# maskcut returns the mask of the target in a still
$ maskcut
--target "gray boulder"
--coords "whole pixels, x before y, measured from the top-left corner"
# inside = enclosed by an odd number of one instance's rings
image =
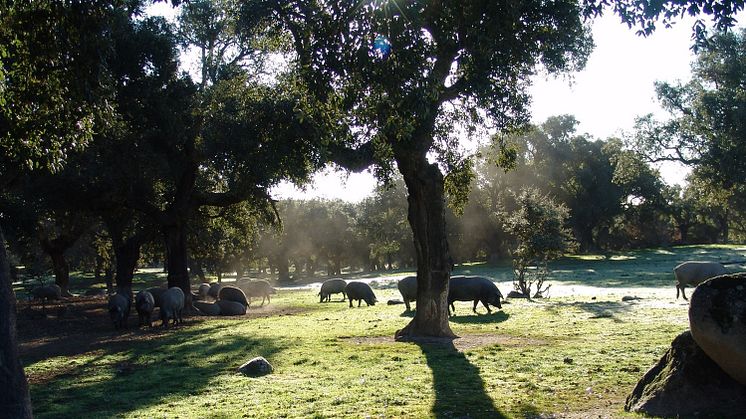
[[[513,290],[508,293],[507,298],[516,298],[527,299],[530,297],[526,294],[517,290]]]
[[[411,311],[410,302],[415,302],[417,298],[417,276],[407,276],[398,281],[397,287],[401,295],[406,308],[407,312]]]
[[[353,300],[358,300],[358,306],[359,308],[363,300],[365,301],[367,306],[373,306],[378,301],[370,286],[366,283],[353,281],[348,283],[345,289],[345,292],[349,300],[349,307],[353,307]]]
[[[333,279],[330,279],[323,282],[319,294],[320,298],[320,302],[329,302],[331,298],[331,294],[343,293],[343,297],[342,302],[346,299],[345,289],[347,282],[342,279],[337,278]]]
[[[237,287],[231,286],[223,286],[220,290],[218,294],[218,301],[231,301],[240,303],[247,307],[249,303],[245,294],[244,291]]]
[[[698,416],[731,418],[742,417],[746,409],[746,387],[731,378],[698,347],[688,330],[674,339],[669,349],[659,361],[641,379],[626,400],[625,410],[652,416],[675,417]]]
[[[232,316],[245,315],[247,308],[246,306],[238,302],[227,300],[218,300],[215,304],[219,306],[220,310],[220,315],[228,316]]]
[[[258,376],[262,376],[273,372],[273,367],[265,358],[261,357],[256,357],[245,363],[238,368],[238,372],[239,372],[245,375],[254,377]]]
[[[691,332],[694,339],[702,350],[729,375],[742,384],[746,386],[746,274],[743,273],[716,277],[699,285],[692,294],[690,303],[689,316]]]
[[[217,316],[221,314],[220,305],[216,303],[201,301],[194,301],[193,306],[202,313],[206,315],[213,316]]]

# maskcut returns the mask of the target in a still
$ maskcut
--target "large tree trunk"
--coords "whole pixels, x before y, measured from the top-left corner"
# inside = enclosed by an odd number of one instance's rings
[[[117,292],[127,295],[131,294],[132,290],[132,284],[134,275],[140,255],[140,251],[142,243],[139,237],[134,236],[122,241],[121,236],[117,238],[112,234],[114,245],[114,250],[116,258],[116,272],[115,276],[117,289]]]
[[[278,283],[284,283],[286,284],[290,282],[289,267],[289,262],[287,258],[283,256],[275,258],[276,263],[276,267],[278,272]]]
[[[680,234],[680,243],[683,244],[688,244],[688,234],[690,226],[690,224],[680,223],[678,226]]]
[[[5,390],[0,391],[0,416],[14,418],[32,418],[32,410],[26,377],[19,357],[16,334],[16,300],[13,292],[2,229],[0,229],[0,388]]]
[[[205,273],[200,260],[191,259],[189,269],[192,276],[197,276],[200,280],[203,283],[207,282]],[[219,277],[220,279],[220,274]]]
[[[191,286],[188,271],[188,262],[186,232],[183,223],[176,223],[164,227],[163,230],[165,238],[166,248],[166,260],[168,272],[168,288],[177,287],[181,288],[185,296],[185,307],[191,307],[192,301]]]
[[[427,162],[426,155],[423,153],[416,156],[397,156],[397,162],[402,173],[408,190],[408,220],[412,228],[417,262],[417,277],[418,283],[417,308],[415,316],[405,328],[396,332],[396,339],[405,339],[419,337],[456,337],[449,326],[447,299],[451,265],[446,234],[444,182],[442,174],[436,165]]]
[[[70,296],[69,288],[70,270],[69,265],[65,258],[64,253],[65,249],[53,247],[47,250],[52,262],[53,271],[55,278],[55,283],[61,288],[63,296]]]

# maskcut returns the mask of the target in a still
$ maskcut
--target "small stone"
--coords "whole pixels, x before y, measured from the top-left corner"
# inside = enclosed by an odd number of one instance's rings
[[[508,292],[507,298],[522,298],[527,299],[529,296],[519,291],[515,290]]]
[[[254,376],[252,377],[262,376],[273,372],[273,367],[265,358],[261,357],[256,357],[245,363],[238,368],[238,372],[248,376]]]

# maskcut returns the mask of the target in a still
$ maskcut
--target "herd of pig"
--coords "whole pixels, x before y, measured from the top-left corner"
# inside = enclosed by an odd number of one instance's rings
[[[486,278],[475,276],[452,276],[449,283],[448,301],[449,311],[455,311],[454,301],[472,301],[474,313],[479,302],[491,313],[490,305],[501,309],[502,294],[493,282]],[[330,301],[332,294],[342,293],[343,301],[346,297],[349,301],[349,306],[353,308],[353,300],[358,300],[358,308],[364,300],[367,305],[374,305],[377,300],[370,286],[366,283],[354,281],[348,283],[341,279],[331,279],[323,282],[319,294],[321,302]],[[417,300],[417,276],[408,276],[398,281],[397,286],[407,310],[412,310],[409,303]]]
[[[193,306],[201,313],[213,316],[221,315],[232,316],[245,314],[252,298],[262,297],[262,304],[270,302],[270,295],[277,292],[267,281],[259,280],[252,281],[240,280],[233,285],[226,285],[219,283],[201,284],[196,293],[191,293]],[[138,316],[140,326],[145,325],[152,326],[152,319],[155,308],[159,308],[159,314],[163,327],[181,322],[186,301],[184,292],[178,287],[168,288],[154,287],[139,291],[134,297],[134,303]],[[449,312],[455,312],[454,301],[472,301],[474,313],[480,301],[490,314],[491,306],[501,309],[502,294],[493,282],[487,278],[475,276],[451,276],[447,300]],[[353,308],[353,301],[358,300],[358,308],[364,300],[368,306],[376,305],[377,299],[372,289],[367,283],[356,281],[348,282],[342,279],[330,279],[322,283],[319,294],[321,303],[330,301],[332,294],[342,294],[342,301],[349,299],[349,306]],[[714,262],[697,262],[689,261],[676,266],[674,270],[678,299],[679,291],[686,300],[683,289],[687,286],[695,286],[709,278],[726,273],[722,263]],[[110,296],[108,303],[108,312],[116,329],[126,327],[133,300],[131,292],[121,292]],[[411,310],[410,303],[417,300],[417,278],[412,275],[399,280],[397,284],[407,311]],[[31,299],[45,301],[61,299],[61,290],[59,286],[53,284],[35,288],[30,292]]]
[[[267,281],[237,281],[235,286],[218,283],[209,284],[205,283],[201,284],[196,293],[191,293],[193,307],[203,314],[213,316],[222,315],[232,316],[245,314],[249,306],[252,297],[262,297],[262,306],[265,301],[270,302],[270,295],[277,292]],[[159,308],[159,314],[163,327],[168,327],[169,323],[176,325],[182,321],[182,314],[186,301],[184,292],[178,287],[167,288],[153,287],[138,292],[134,298],[135,309],[138,314],[138,326],[147,325],[152,327],[152,319],[155,308]],[[127,326],[126,322],[129,315],[132,303],[131,292],[119,292],[110,297],[108,303],[108,311],[115,328],[119,329]]]

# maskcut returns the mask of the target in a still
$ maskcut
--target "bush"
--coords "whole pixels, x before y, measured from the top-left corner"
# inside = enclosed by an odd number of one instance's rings
[[[575,247],[571,233],[565,226],[569,213],[567,207],[557,203],[548,196],[541,194],[536,188],[523,188],[515,197],[517,209],[509,214],[504,214],[504,226],[513,238],[513,245],[511,249],[511,256],[513,260],[514,276],[514,288],[525,296],[530,297],[532,287],[536,285],[534,297],[540,297],[550,288],[548,284],[545,288],[544,283],[549,273],[548,262],[561,256]]]

